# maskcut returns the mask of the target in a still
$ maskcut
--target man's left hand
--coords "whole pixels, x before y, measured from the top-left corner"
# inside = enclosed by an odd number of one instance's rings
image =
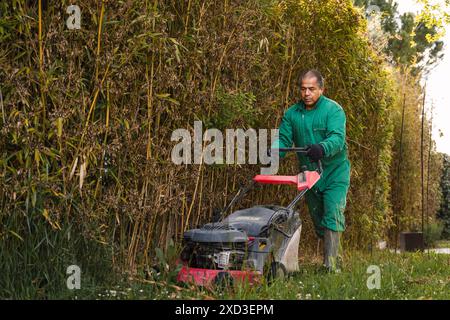
[[[306,154],[312,161],[316,162],[323,158],[324,154],[324,149],[322,145],[320,144],[314,144],[310,146],[309,149]]]

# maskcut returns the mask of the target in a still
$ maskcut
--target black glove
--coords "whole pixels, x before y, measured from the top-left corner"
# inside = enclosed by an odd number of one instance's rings
[[[271,149],[273,148],[269,148],[268,150],[267,148],[267,155],[270,159],[272,156],[272,154],[278,153],[279,155],[279,152],[277,148]],[[279,158],[281,158],[280,155]]]
[[[324,154],[324,149],[322,145],[320,144],[314,144],[310,146],[306,154],[313,162],[316,162],[323,158]]]

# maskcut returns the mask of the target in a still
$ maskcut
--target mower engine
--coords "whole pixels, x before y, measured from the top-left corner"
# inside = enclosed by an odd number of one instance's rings
[[[220,223],[211,223],[206,225],[199,229],[190,230],[184,233],[184,249],[181,255],[182,261],[187,262],[190,267],[197,268],[220,269],[241,269],[245,258],[245,254],[248,250],[248,239],[245,233],[227,225]]]

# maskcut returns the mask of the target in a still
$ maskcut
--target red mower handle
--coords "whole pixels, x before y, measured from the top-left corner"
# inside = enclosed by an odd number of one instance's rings
[[[298,190],[311,189],[316,183],[320,178],[320,174],[316,171],[306,171],[294,176],[288,176],[266,175],[256,175],[253,179],[255,182],[263,184],[291,184],[296,185]]]

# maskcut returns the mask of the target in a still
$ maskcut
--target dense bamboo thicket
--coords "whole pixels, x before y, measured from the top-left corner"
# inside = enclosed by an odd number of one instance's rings
[[[195,120],[203,120],[204,127],[235,128],[276,128],[285,109],[299,99],[299,74],[306,68],[317,68],[325,74],[327,88],[326,95],[339,102],[347,113],[347,130],[352,168],[352,180],[347,213],[348,228],[344,237],[347,246],[366,248],[370,242],[386,237],[395,224],[392,203],[400,205],[402,225],[417,222],[418,193],[411,193],[411,185],[417,183],[417,113],[419,90],[412,80],[397,81],[399,72],[387,67],[384,58],[373,50],[367,38],[365,16],[347,0],[308,1],[304,0],[226,1],[75,1],[81,10],[81,30],[69,30],[66,26],[68,0],[57,2],[14,0],[0,3],[0,59],[1,121],[0,150],[0,284],[2,294],[11,296],[21,288],[29,295],[45,294],[45,290],[64,281],[66,266],[78,263],[95,282],[112,267],[133,272],[153,262],[155,247],[165,247],[170,240],[179,241],[183,230],[210,220],[213,208],[222,206],[239,185],[260,171],[256,165],[174,165],[171,160],[171,133],[178,128],[192,129]],[[397,148],[399,112],[405,91],[408,99],[404,164],[401,181],[394,197],[391,186],[395,174],[392,147]],[[288,202],[296,193],[289,188],[279,187],[256,192],[243,204]],[[307,215],[303,212],[306,226],[302,250],[313,246],[315,241]],[[291,173],[297,171],[294,157],[289,157],[281,171]],[[435,184],[429,194],[430,216],[435,212]]]

